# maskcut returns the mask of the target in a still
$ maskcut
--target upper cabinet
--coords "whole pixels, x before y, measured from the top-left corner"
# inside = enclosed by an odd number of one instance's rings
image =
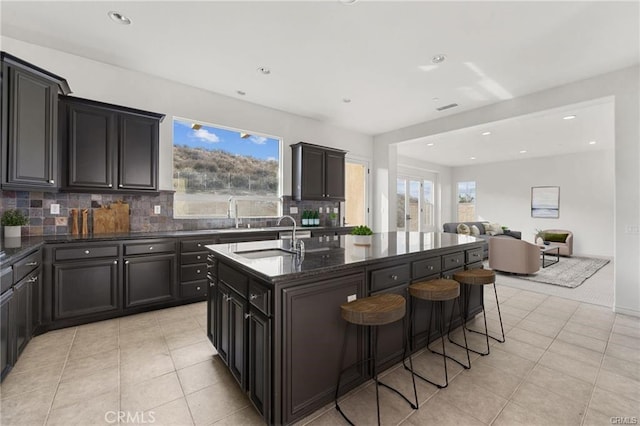
[[[322,200],[345,201],[345,151],[300,142],[291,146],[292,150],[292,198],[297,201],[304,200]]]
[[[165,115],[73,97],[61,96],[59,100],[59,122],[64,172],[62,189],[72,191],[127,192],[146,192],[158,190],[159,124]]]
[[[57,119],[58,93],[67,94],[71,92],[66,80],[49,72],[4,52],[0,52],[0,57],[2,64],[1,85],[1,133],[2,147],[0,164],[2,171],[1,181],[2,189],[13,190],[29,190],[56,191],[58,187],[58,160]]]

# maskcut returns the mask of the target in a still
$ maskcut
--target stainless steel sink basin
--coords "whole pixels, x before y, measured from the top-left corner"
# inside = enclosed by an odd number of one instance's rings
[[[255,250],[235,252],[235,254],[246,258],[253,259],[258,259],[260,258],[292,256],[294,253],[287,250],[273,248],[271,249]]]

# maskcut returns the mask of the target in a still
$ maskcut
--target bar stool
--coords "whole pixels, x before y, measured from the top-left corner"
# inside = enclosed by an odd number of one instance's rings
[[[494,293],[499,317],[502,337],[498,338],[490,335],[488,332],[486,316],[486,312],[483,305],[484,332],[474,330],[467,328],[468,331],[479,334],[484,335],[486,339],[486,344],[487,348],[485,352],[482,352],[469,348],[473,352],[483,356],[490,355],[489,337],[500,343],[504,343],[505,339],[504,331],[495,281],[496,277],[495,271],[483,269],[472,269],[454,273],[453,279],[461,284],[466,284],[464,292],[465,304],[465,309],[464,314],[465,322],[468,317],[470,293],[472,286],[479,285],[488,285],[493,284]],[[461,345],[453,341],[449,338],[451,342],[461,347]]]
[[[458,282],[450,279],[435,279],[433,280],[415,283],[409,286],[409,292],[411,296],[411,324],[413,325],[415,314],[414,303],[413,298],[432,302],[432,308],[429,314],[427,333],[427,340],[431,332],[431,326],[433,315],[438,323],[442,342],[442,353],[435,351],[431,349],[428,342],[427,347],[431,352],[443,356],[444,369],[445,375],[445,384],[440,384],[435,382],[415,372],[411,366],[412,375],[416,375],[423,380],[439,388],[446,388],[448,384],[447,358],[457,363],[466,369],[470,369],[470,359],[468,349],[466,353],[467,357],[467,365],[451,356],[446,354],[444,326],[445,321],[444,308],[444,302],[446,301],[458,299],[459,312],[462,312],[462,306],[460,296],[460,286]],[[454,306],[452,306],[449,328],[447,334],[451,332],[451,324],[453,317]],[[466,346],[466,335],[464,323],[462,328]],[[409,370],[405,363],[404,368]],[[413,340],[416,335],[412,335]]]
[[[403,296],[395,294],[380,294],[341,304],[341,316],[346,322],[345,331],[340,364],[340,368],[342,368],[346,351],[349,324],[368,326],[372,328],[371,332],[373,349],[372,356],[356,363],[340,371],[338,378],[335,396],[335,407],[349,424],[354,425],[340,407],[338,403],[341,376],[348,370],[362,363],[372,361],[373,378],[376,385],[376,400],[378,425],[380,425],[379,386],[383,386],[391,390],[403,398],[414,409],[418,409],[418,401],[415,380],[412,375],[415,404],[411,401],[398,390],[378,380],[376,360],[378,347],[377,342],[378,326],[392,323],[403,319],[403,330],[407,330],[405,325],[406,301]],[[406,335],[403,335],[404,346],[406,349]]]

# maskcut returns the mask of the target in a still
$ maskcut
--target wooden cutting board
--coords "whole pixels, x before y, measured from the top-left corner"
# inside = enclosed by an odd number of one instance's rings
[[[109,206],[93,209],[93,233],[96,234],[129,232],[129,205],[121,201],[117,201]]]

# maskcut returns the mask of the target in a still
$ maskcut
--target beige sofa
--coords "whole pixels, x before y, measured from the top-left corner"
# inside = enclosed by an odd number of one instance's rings
[[[535,273],[539,270],[541,265],[540,256],[540,248],[536,245],[523,240],[508,238],[492,238],[488,240],[489,252],[489,266],[492,270],[521,274],[531,274]]]
[[[573,252],[573,236],[572,232],[567,230],[552,229],[548,229],[542,231],[544,235],[543,239],[551,244],[551,245],[559,247],[559,254],[565,256],[572,256]],[[566,239],[562,240],[564,235],[566,235]]]

